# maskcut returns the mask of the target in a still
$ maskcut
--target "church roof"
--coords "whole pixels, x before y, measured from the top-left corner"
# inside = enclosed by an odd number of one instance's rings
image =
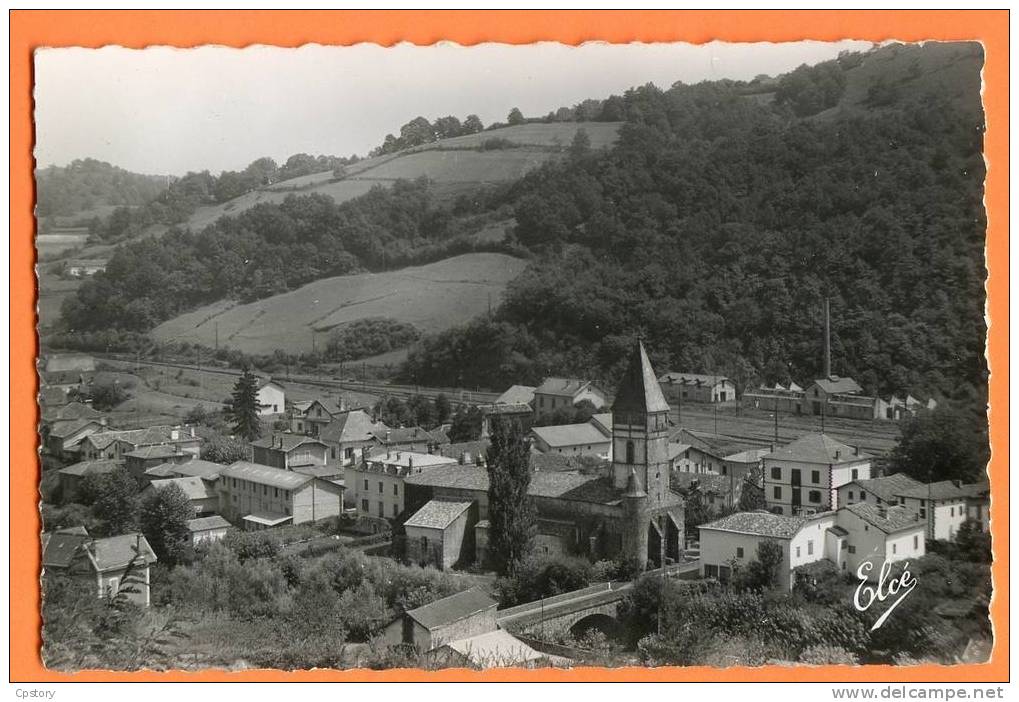
[[[613,413],[639,413],[666,412],[670,409],[663,395],[658,381],[642,343],[638,340],[632,351],[628,366],[616,394],[612,409]]]

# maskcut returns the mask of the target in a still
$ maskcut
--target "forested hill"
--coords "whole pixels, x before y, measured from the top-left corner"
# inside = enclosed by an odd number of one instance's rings
[[[660,369],[725,373],[740,381],[806,381],[822,369],[822,299],[832,297],[834,372],[857,378],[871,393],[911,392],[957,398],[979,409],[986,395],[984,300],[983,119],[979,96],[982,53],[977,44],[930,45],[891,46],[748,84],[724,81],[660,90],[648,85],[612,99],[624,108],[627,122],[613,151],[577,153],[568,162],[550,163],[522,178],[506,197],[514,206],[519,243],[536,253],[531,267],[513,283],[496,317],[422,341],[407,362],[403,375],[421,382],[499,387],[559,373],[614,380],[632,334],[641,329]]]
[[[37,213],[40,218],[55,216],[70,217],[81,216],[90,217],[105,209],[121,206],[141,206],[156,198],[167,187],[166,176],[136,174],[104,162],[93,159],[74,160],[64,167],[52,166],[38,169],[36,173],[37,197]]]

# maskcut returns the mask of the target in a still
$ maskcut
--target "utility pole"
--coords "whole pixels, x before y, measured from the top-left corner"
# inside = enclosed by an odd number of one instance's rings
[[[215,347],[215,351],[218,352],[219,342],[218,325],[218,321],[215,321],[214,324]]]
[[[830,378],[832,373],[831,362],[830,306],[830,298],[826,297],[824,303],[824,331],[825,335],[824,344],[824,378]]]
[[[713,405],[714,432],[717,436],[718,432],[717,409],[717,402],[714,402]]]

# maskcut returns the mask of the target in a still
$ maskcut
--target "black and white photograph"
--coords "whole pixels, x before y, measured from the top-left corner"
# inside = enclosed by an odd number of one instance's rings
[[[844,42],[414,45],[37,48],[33,55],[39,396],[42,662],[54,671],[577,668],[956,665],[988,662],[993,646],[988,408],[983,46],[978,42]]]

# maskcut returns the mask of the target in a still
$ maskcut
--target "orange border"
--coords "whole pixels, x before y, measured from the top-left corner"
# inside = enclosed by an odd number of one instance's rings
[[[812,681],[816,682],[955,681],[1008,681],[1008,672],[1008,238],[1008,10],[951,11],[508,11],[14,11],[10,12],[10,159],[11,355],[10,528],[11,532],[10,679],[14,681],[583,681]],[[46,671],[39,662],[37,456],[34,350],[33,160],[31,50],[39,46],[166,45],[184,47],[210,43],[238,47],[256,43],[294,46],[309,42],[344,45],[367,40],[387,45],[403,40],[426,46],[441,39],[467,44],[491,41],[519,44],[548,39],[575,45],[583,41],[747,41],[842,40],[981,40],[986,50],[985,84],[988,232],[987,240],[990,385],[993,502],[991,507],[995,557],[993,572],[995,595],[990,607],[997,637],[990,663],[981,665],[912,667],[847,667],[731,669],[686,668],[553,671],[494,670],[482,672],[364,671],[141,673],[82,672],[71,675]]]

